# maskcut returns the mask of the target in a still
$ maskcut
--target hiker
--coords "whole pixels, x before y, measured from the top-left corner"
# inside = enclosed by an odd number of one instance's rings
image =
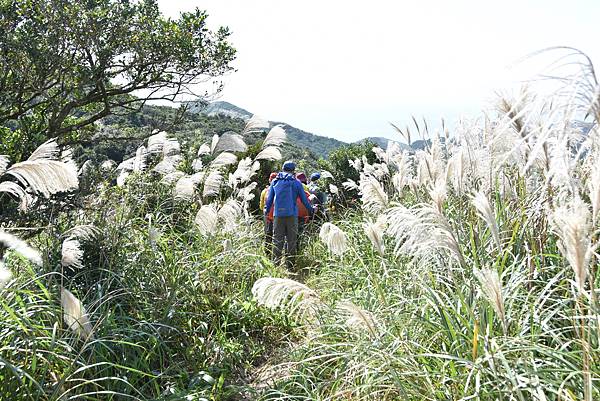
[[[298,227],[297,250],[298,254],[301,249],[302,240],[304,231],[306,226],[309,222],[312,214],[309,211],[304,205],[299,196],[296,201],[298,212]],[[304,192],[310,203],[313,204],[307,183],[307,178],[305,174],[301,172],[296,175],[296,179],[301,182],[303,186]]]
[[[319,217],[327,221],[330,220],[326,209],[326,205],[328,198],[327,193],[321,190],[318,182],[321,177],[320,172],[313,172],[310,177],[310,182],[308,186],[309,188],[310,194],[314,195],[316,199],[315,199],[314,203],[319,206]]]
[[[273,207],[270,207],[269,213],[265,214],[264,219],[265,245],[265,253],[269,256],[273,256]],[[269,191],[270,185],[277,175],[277,172],[272,172],[269,177],[269,184],[265,187],[261,193],[259,206],[260,210],[264,211],[265,209],[267,197]]]
[[[315,209],[307,198],[302,185],[294,176],[296,166],[293,161],[286,161],[283,165],[282,170],[275,178],[270,186],[265,207],[263,211],[266,216],[273,205],[274,211],[273,235],[274,247],[274,260],[277,264],[281,261],[285,240],[287,240],[287,257],[286,259],[288,268],[292,269],[297,251],[298,219],[298,210],[296,200],[298,197],[311,215]]]

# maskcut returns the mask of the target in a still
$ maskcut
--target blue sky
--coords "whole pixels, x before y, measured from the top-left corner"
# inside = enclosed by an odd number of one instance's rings
[[[270,120],[284,121],[304,130],[346,141],[353,141],[368,136],[382,136],[399,139],[388,123],[407,124],[413,114],[420,119],[425,117],[434,127],[443,117],[451,123],[462,117],[475,117],[484,109],[492,107],[498,91],[511,91],[521,86],[520,82],[542,71],[547,61],[516,63],[522,57],[535,51],[552,46],[572,46],[584,51],[600,66],[600,47],[597,41],[600,36],[600,0],[542,1],[432,1],[395,1],[373,0],[367,2],[330,0],[293,2],[269,0],[159,0],[161,11],[174,18],[183,10],[207,9],[211,26],[227,25],[233,33],[231,40],[239,53],[234,65],[238,71],[224,78],[225,88],[219,99],[228,101]]]

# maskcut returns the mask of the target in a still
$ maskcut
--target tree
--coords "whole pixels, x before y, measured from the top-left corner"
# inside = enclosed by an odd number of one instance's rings
[[[47,139],[56,137],[63,142],[86,133],[95,121],[112,114],[137,112],[149,100],[165,100],[176,101],[187,95],[193,95],[198,84],[212,80],[232,69],[230,63],[235,59],[235,50],[227,41],[230,34],[226,27],[211,32],[206,25],[207,13],[199,10],[182,14],[178,20],[168,19],[161,15],[156,0],[84,0],[79,2],[68,0],[0,0],[0,136],[0,153],[8,153],[17,162]]]

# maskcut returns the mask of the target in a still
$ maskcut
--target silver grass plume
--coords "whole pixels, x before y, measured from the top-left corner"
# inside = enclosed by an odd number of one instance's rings
[[[370,220],[365,223],[363,223],[363,227],[367,236],[378,253],[382,256],[384,256],[385,250],[384,236],[385,230],[387,225],[385,219],[385,215],[380,215],[376,222]]]
[[[0,155],[0,176],[5,172],[10,162],[10,160],[8,156],[6,155]]]
[[[198,157],[205,155],[207,155],[211,153],[211,149],[209,145],[205,143],[203,143],[199,148],[197,154]]]
[[[220,136],[218,141],[216,145],[213,150],[213,154],[226,151],[235,152],[246,152],[248,148],[241,135],[233,133],[225,133]]]
[[[198,212],[195,218],[195,223],[199,230],[202,235],[211,235],[217,232],[217,226],[218,216],[216,207],[213,203],[209,205],[203,205]]]
[[[388,161],[388,156],[386,152],[380,147],[378,146],[376,146],[372,148],[372,151],[379,160],[379,161],[387,163]]]
[[[257,182],[252,182],[245,187],[241,188],[237,191],[236,196],[244,202],[248,202],[255,198],[255,194],[253,192],[257,186]]]
[[[588,193],[592,207],[592,221],[595,225],[597,223],[600,210],[600,160],[597,156],[592,159],[593,160],[587,182]]]
[[[269,160],[273,161],[282,159],[281,151],[277,148],[279,147],[271,146],[267,146],[267,147],[260,151],[255,158],[255,160]]]
[[[86,176],[92,171],[94,167],[94,163],[90,160],[86,160],[81,167],[78,172],[78,175],[81,176]]]
[[[167,156],[163,158],[160,162],[153,167],[152,171],[161,175],[169,174],[177,171],[177,167],[183,159],[180,155],[175,155],[171,156]]]
[[[219,140],[219,136],[216,134],[214,134],[211,141],[210,149],[210,153],[213,154],[214,154],[215,150]]]
[[[218,195],[224,180],[223,174],[219,170],[214,170],[209,173],[204,182],[203,197],[206,197]]]
[[[236,169],[233,174],[234,179],[241,184],[248,182],[252,177],[257,172],[260,167],[260,164],[257,165],[253,163],[252,159],[248,157],[244,159],[240,160]],[[258,170],[254,168],[258,166]]]
[[[339,195],[339,190],[337,186],[333,184],[330,184],[329,187],[329,192],[334,195]]]
[[[193,160],[191,168],[192,167],[193,172],[198,172],[202,170],[204,167],[202,160],[199,158],[197,158]]]
[[[347,190],[354,190],[359,191],[359,187],[354,180],[350,179],[346,179],[348,180],[341,184]]]
[[[229,199],[219,210],[217,214],[218,220],[222,223],[222,227],[224,232],[234,232],[237,228],[238,222],[242,216],[242,206],[237,200],[233,199]]]
[[[447,251],[464,267],[466,264],[455,235],[452,230],[450,225],[444,215],[439,213],[432,205],[419,205],[411,209],[401,206],[391,208],[386,212],[388,225],[387,231],[396,241],[395,254],[403,254],[421,259],[429,259],[436,256],[435,251]]]
[[[345,324],[352,329],[363,330],[368,332],[372,337],[376,337],[378,334],[380,325],[373,314],[369,311],[363,309],[348,301],[337,302],[336,309],[341,315],[346,317]]]
[[[494,211],[486,195],[482,192],[478,192],[473,196],[472,201],[481,219],[485,221],[491,233],[498,250],[499,251],[501,250],[502,246],[500,238],[499,229]]]
[[[168,138],[164,141],[163,146],[163,156],[166,157],[179,155],[181,152],[181,146],[178,140],[174,138]]]
[[[361,174],[359,185],[362,204],[363,208],[368,210],[381,211],[385,209],[388,205],[388,197],[381,184],[376,178]]]
[[[147,144],[147,149],[148,153],[159,153],[163,152],[163,148],[164,144],[167,140],[167,132],[161,131],[157,133],[148,137]]]
[[[73,227],[65,231],[60,237],[67,238],[74,238],[89,242],[97,241],[101,234],[101,230],[97,227],[93,225],[89,224],[81,224]]]
[[[322,242],[326,244],[327,247],[331,253],[338,256],[342,256],[346,252],[347,248],[347,239],[346,235],[340,228],[335,225],[328,222],[323,224],[320,231],[319,236]]]
[[[115,169],[117,165],[116,164],[113,160],[107,160],[103,162],[102,162],[100,166],[100,169],[105,172],[109,172]]]
[[[575,273],[575,280],[578,290],[582,292],[585,291],[585,284],[588,273],[589,265],[597,245],[592,246],[591,241],[592,231],[592,227],[590,212],[588,206],[579,198],[574,198],[565,205],[557,207],[551,216],[551,220],[553,224],[553,229],[560,239],[559,246],[560,251],[566,258]]]
[[[18,184],[14,182],[10,181],[0,182],[0,193],[6,193],[15,197],[19,200],[19,211],[26,212],[29,208],[29,207],[34,201],[32,196],[22,187]]]
[[[223,241],[223,252],[229,252],[233,251],[233,247],[231,239],[227,238]]]
[[[504,332],[506,335],[507,329],[507,323],[505,313],[505,308],[501,281],[498,272],[494,269],[484,268],[481,270],[474,269],[474,276],[478,279],[482,293],[491,305],[501,320]]]
[[[146,168],[146,163],[147,151],[145,147],[144,146],[140,146],[136,151],[136,155],[134,159],[133,171],[136,172],[141,172],[145,170]]]
[[[358,158],[353,160],[352,159],[348,159],[348,162],[350,166],[360,173],[361,172],[363,168],[361,159]]]
[[[35,159],[13,164],[6,172],[6,174],[13,176],[24,186],[31,189],[31,191],[43,194],[47,198],[54,194],[61,192],[65,192],[77,189],[79,184],[77,170],[76,166],[58,161],[46,159]]]
[[[129,158],[122,161],[116,168],[117,171],[133,171],[134,166],[135,162],[135,157],[131,158]]]
[[[43,160],[58,160],[60,153],[60,149],[55,139],[51,139],[41,145],[29,156],[28,161]]]
[[[268,129],[270,125],[268,121],[254,114],[247,122],[242,132],[242,136],[250,133],[261,132]]]
[[[4,288],[12,278],[12,272],[6,268],[4,264],[0,261],[0,290]]]
[[[320,174],[321,174],[321,178],[324,179],[328,178],[330,179],[334,179],[333,175],[328,171],[326,170],[322,170]]]
[[[78,240],[69,238],[63,241],[61,249],[61,266],[64,268],[70,267],[80,269],[84,268],[82,262],[84,253]]]
[[[122,170],[117,177],[116,182],[117,186],[119,187],[123,187],[125,184],[127,179],[130,175],[130,171],[124,170]]]
[[[299,320],[303,321],[314,322],[319,310],[324,306],[317,293],[305,285],[294,280],[281,278],[264,277],[256,281],[252,288],[252,294],[259,304],[271,309],[276,309],[281,308],[289,311],[293,316],[297,316]]]
[[[210,168],[214,169],[230,165],[237,163],[237,156],[231,153],[227,152],[221,152],[210,164]]]
[[[42,257],[39,251],[31,247],[24,241],[17,237],[2,230],[0,230],[0,244],[6,248],[14,251],[27,259],[36,265],[41,266],[43,262]]]
[[[269,146],[275,146],[277,147],[282,145],[286,140],[286,133],[281,125],[277,125],[272,128],[271,129],[265,138],[261,146],[262,150]]]
[[[159,181],[163,184],[170,185],[178,181],[180,178],[185,176],[185,173],[184,173],[180,171],[173,171],[173,172],[165,174],[163,178]]]
[[[429,191],[429,194],[432,200],[433,205],[436,209],[438,213],[443,214],[443,206],[447,198],[447,189],[445,179],[440,178],[435,181],[435,183]]]
[[[65,322],[71,330],[77,334],[80,338],[87,339],[93,338],[92,334],[93,328],[88,315],[81,301],[77,298],[68,290],[64,288],[61,288],[61,304],[63,308],[63,314]]]
[[[194,197],[196,184],[194,179],[190,176],[183,176],[178,179],[173,190],[174,199],[186,201],[191,201]]]

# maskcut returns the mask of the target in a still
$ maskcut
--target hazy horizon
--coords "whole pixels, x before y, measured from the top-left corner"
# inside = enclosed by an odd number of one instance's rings
[[[450,126],[462,116],[473,117],[492,105],[496,92],[516,90],[520,81],[532,78],[546,66],[542,63],[524,66],[516,61],[535,51],[554,46],[572,46],[586,52],[594,62],[599,60],[599,53],[594,40],[599,30],[595,20],[600,11],[600,2],[584,1],[565,2],[543,1],[487,3],[463,0],[450,3],[430,0],[412,4],[373,1],[366,4],[339,1],[319,2],[311,0],[298,4],[282,3],[271,0],[252,3],[239,0],[159,0],[159,6],[167,16],[176,18],[181,11],[190,11],[197,7],[208,11],[209,27],[228,26],[232,32],[231,42],[238,52],[234,66],[237,71],[224,77],[225,89],[217,100],[226,101],[272,121],[283,121],[308,132],[349,142],[370,136],[379,136],[400,139],[388,122],[394,122],[403,127],[410,122],[413,115],[419,120],[425,118],[431,127],[437,127],[443,117]]]

